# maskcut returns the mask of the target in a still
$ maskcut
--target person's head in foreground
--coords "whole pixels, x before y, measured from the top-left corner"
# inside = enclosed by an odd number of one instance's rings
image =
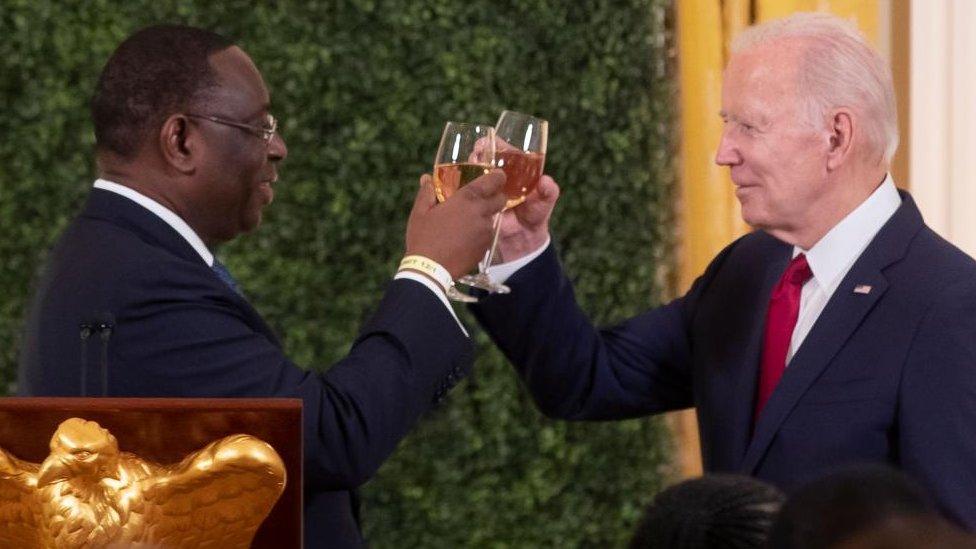
[[[830,549],[976,549],[976,538],[955,527],[940,517],[933,515],[913,515],[911,516],[899,516],[885,520],[840,543],[833,545]]]
[[[630,543],[630,549],[745,549],[762,547],[773,520],[785,497],[777,488],[751,477],[727,475],[710,475],[679,483],[659,493],[649,506]]]
[[[927,493],[906,475],[887,465],[863,465],[843,469],[807,484],[792,495],[784,506],[770,533],[769,547],[773,549],[827,549],[891,520],[905,518],[939,519],[938,511]]]

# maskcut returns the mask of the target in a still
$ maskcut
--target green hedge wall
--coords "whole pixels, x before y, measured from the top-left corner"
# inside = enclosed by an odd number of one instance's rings
[[[554,218],[554,232],[568,271],[576,278],[579,298],[598,323],[622,319],[657,301],[667,282],[673,184],[672,99],[669,4],[666,0],[358,0],[250,2],[0,0],[0,339],[0,387],[14,390],[18,344],[29,285],[53,239],[80,205],[93,178],[92,133],[86,104],[101,67],[116,45],[135,28],[155,22],[184,22],[211,28],[237,40],[264,72],[289,150],[276,200],[260,230],[219,251],[297,361],[322,370],[345,353],[401,256],[405,221],[419,174],[428,169],[445,119],[493,121],[504,107],[535,113],[551,120],[548,169],[565,191]],[[374,547],[517,547],[622,545],[641,510],[668,474],[668,439],[659,419],[587,425],[546,421],[535,409],[504,360],[468,316],[463,317],[482,348],[473,376],[454,391],[446,406],[429,415],[364,490],[366,531]]]

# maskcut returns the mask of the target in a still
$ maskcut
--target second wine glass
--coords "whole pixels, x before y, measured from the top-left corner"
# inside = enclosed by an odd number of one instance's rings
[[[495,165],[506,173],[505,191],[507,198],[505,209],[510,209],[524,202],[526,198],[537,186],[543,173],[548,134],[548,121],[534,116],[514,111],[505,110],[501,114],[495,126]],[[467,275],[458,280],[464,284],[486,290],[493,293],[509,293],[510,289],[505,285],[492,281],[487,270],[493,263],[501,226],[501,213],[496,216],[492,243],[479,267],[479,273],[472,275]]]

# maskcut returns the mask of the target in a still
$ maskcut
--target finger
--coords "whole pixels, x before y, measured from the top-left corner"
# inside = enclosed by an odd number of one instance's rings
[[[555,202],[559,195],[559,187],[551,177],[545,175],[541,177],[540,181],[533,191],[526,197],[523,210],[534,207],[540,204],[544,204],[548,206]]]
[[[479,177],[463,188],[462,190],[485,199],[501,193],[506,179],[505,173],[499,169],[493,169],[487,174]]]
[[[472,151],[468,158],[469,162],[481,164],[490,163],[495,151],[492,148],[492,140],[486,136],[478,139],[475,143]]]
[[[503,211],[508,200],[506,195],[500,192],[491,196],[488,200],[485,210],[486,214],[494,215],[499,212]]]
[[[495,147],[496,153],[499,152],[520,151],[516,147],[512,145],[504,139],[496,135],[495,142]]]
[[[556,201],[560,194],[560,188],[553,178],[547,175],[543,175],[537,188],[539,197],[542,201],[551,203]]]
[[[436,194],[434,188],[432,178],[430,174],[423,174],[420,179],[419,183],[419,187],[412,210],[412,212],[421,212],[426,211],[433,207],[437,202]]]
[[[484,177],[493,177],[495,178],[489,191],[490,192],[485,209],[486,214],[493,215],[503,210],[507,201],[507,197],[504,192],[504,185],[507,179],[506,175],[501,169],[496,169]]]

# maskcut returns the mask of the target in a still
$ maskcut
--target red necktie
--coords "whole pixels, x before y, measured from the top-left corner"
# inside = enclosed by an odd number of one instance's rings
[[[798,317],[802,287],[813,275],[804,254],[799,254],[790,263],[772,293],[767,312],[757,394],[753,419],[755,424],[759,415],[785,371],[786,359]]]

